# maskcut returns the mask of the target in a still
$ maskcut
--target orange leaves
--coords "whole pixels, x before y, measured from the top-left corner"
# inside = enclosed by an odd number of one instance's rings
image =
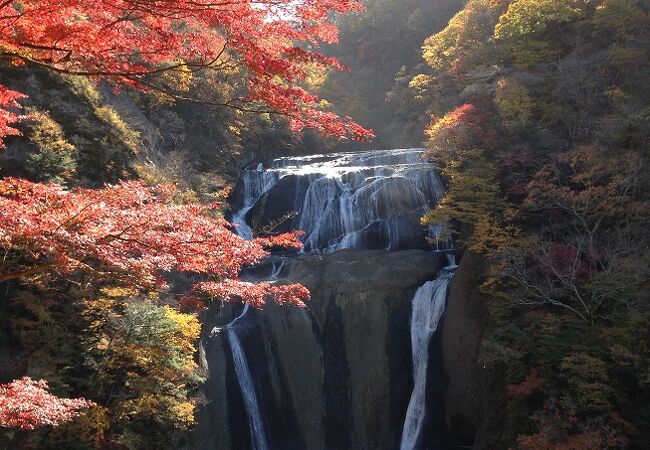
[[[274,302],[282,306],[295,306],[304,307],[305,305],[304,301],[308,300],[310,297],[310,292],[303,286],[299,284],[293,284],[289,285],[279,285],[271,286],[268,293],[274,298]]]
[[[486,148],[493,149],[498,143],[497,134],[489,122],[491,113],[472,104],[466,103],[451,111],[441,118],[434,117],[432,122],[425,132],[428,137],[426,154],[442,166],[459,158],[463,151],[475,148]]]
[[[0,385],[0,426],[31,430],[48,426],[56,426],[69,421],[79,414],[79,410],[96,405],[92,402],[81,398],[76,399],[60,398],[48,393],[48,385],[45,380],[35,381],[26,376],[8,384]]]
[[[297,250],[301,249],[303,245],[299,238],[305,234],[301,230],[289,233],[285,233],[278,235],[272,236],[258,237],[253,241],[266,249],[270,250],[282,248],[282,249]]]
[[[161,270],[175,269],[228,276],[235,276],[242,264],[254,263],[266,254],[260,247],[240,239],[227,230],[225,221],[202,215],[204,206],[198,204],[176,205],[167,203],[168,191],[148,188],[139,182],[125,182],[99,190],[79,189],[67,192],[55,185],[43,185],[10,178],[0,181],[1,224],[0,243],[11,250],[27,251],[38,261],[54,261],[58,270],[68,273],[77,269],[86,269],[94,258],[106,265],[96,276],[103,274],[110,278],[128,277],[139,286],[151,286],[159,281],[156,274]]]
[[[0,180],[0,247],[29,260],[22,269],[13,267],[0,273],[0,281],[33,275],[52,270],[64,274],[80,271],[90,275],[95,282],[114,280],[136,288],[149,288],[164,285],[163,272],[176,270],[224,281],[208,282],[207,287],[193,290],[230,300],[236,297],[260,307],[266,295],[280,294],[284,303],[299,304],[304,298],[285,295],[284,291],[238,282],[237,277],[241,267],[259,262],[267,253],[262,246],[300,248],[297,234],[286,234],[248,242],[230,231],[226,221],[206,214],[206,206],[198,203],[179,205],[170,202],[172,193],[168,187],[149,188],[141,182],[124,182],[95,190],[81,189],[66,191],[54,184],[38,184],[19,179],[7,178]]]
[[[543,380],[539,376],[539,372],[537,368],[533,368],[529,374],[521,383],[513,385],[507,385],[507,394],[510,396],[515,396],[526,395],[539,389],[543,384]]]

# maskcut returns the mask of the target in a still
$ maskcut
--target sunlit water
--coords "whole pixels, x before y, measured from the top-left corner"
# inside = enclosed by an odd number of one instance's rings
[[[292,220],[291,228],[304,231],[305,252],[331,252],[348,248],[384,248],[388,250],[407,248],[414,241],[414,236],[427,235],[435,241],[439,239],[440,227],[432,226],[425,230],[420,223],[420,217],[433,207],[443,194],[443,187],[433,165],[422,159],[423,149],[397,149],[365,152],[278,158],[266,166],[261,164],[244,171],[237,186],[240,196],[231,220],[242,237],[251,238],[252,232],[246,215],[287,176],[295,186],[290,194],[295,196],[293,210],[296,215]]]

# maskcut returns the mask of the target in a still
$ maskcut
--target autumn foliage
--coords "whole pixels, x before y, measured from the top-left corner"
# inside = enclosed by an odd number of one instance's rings
[[[4,85],[0,85],[0,149],[5,148],[2,139],[4,136],[18,135],[19,131],[11,126],[12,125],[19,121],[20,118],[13,110],[20,108],[20,104],[16,101],[25,96],[18,92],[7,89]]]
[[[539,369],[533,369],[526,377],[521,383],[509,385],[507,387],[507,394],[510,396],[515,396],[526,395],[539,389],[543,384],[543,380],[539,376]]]
[[[423,220],[429,224],[443,221],[450,224],[461,246],[481,253],[486,260],[487,276],[481,287],[492,329],[483,338],[480,361],[503,383],[504,401],[490,409],[485,417],[498,416],[490,447],[532,450],[647,448],[650,441],[648,414],[648,289],[650,248],[648,186],[648,80],[650,5],[647,1],[623,0],[468,0],[444,30],[428,38],[422,50],[430,69],[412,80],[422,92],[431,93],[430,112],[433,119],[427,131],[427,154],[438,164],[447,184],[446,196]]]
[[[56,426],[69,421],[79,414],[82,409],[94,406],[93,402],[81,398],[73,399],[56,397],[48,392],[48,383],[44,380],[34,381],[27,376],[7,384],[0,385],[0,426],[31,430],[47,426]]]
[[[117,281],[143,289],[164,286],[163,273],[175,270],[215,278],[214,282],[226,288],[237,282],[238,273],[243,266],[257,263],[268,254],[262,246],[280,245],[299,247],[298,237],[290,235],[263,238],[262,242],[247,241],[234,234],[225,220],[214,216],[216,205],[203,205],[198,203],[176,204],[172,202],[173,189],[168,187],[147,187],[141,181],[126,182],[96,190],[82,189],[67,191],[55,184],[38,184],[19,179],[6,178],[0,181],[0,246],[17,257],[18,263],[0,273],[0,281],[32,276],[49,272],[68,274],[78,271],[91,275],[94,281]],[[256,306],[262,306],[266,294],[279,294],[285,303],[301,305],[307,294],[279,286],[265,290],[264,296],[255,290]],[[219,292],[198,283],[192,292]],[[233,294],[229,294],[223,299],[233,299]]]
[[[314,128],[327,135],[365,139],[373,134],[351,120],[320,109],[317,97],[298,85],[307,77],[307,67],[344,69],[339,63],[314,51],[321,43],[337,42],[337,29],[331,19],[333,13],[362,11],[361,3],[353,0],[312,0],[297,2],[286,0],[237,1],[187,0],[160,1],[142,0],[31,0],[0,2],[0,58],[13,64],[29,64],[57,72],[109,80],[118,85],[126,85],[142,90],[155,90],[174,98],[199,101],[165,82],[164,73],[179,77],[189,77],[205,72],[227,73],[240,68],[245,69],[238,91],[219,105],[246,111],[270,110],[288,116],[293,129]],[[16,119],[11,111],[18,95],[2,87],[0,91],[0,138],[16,132],[6,129]]]

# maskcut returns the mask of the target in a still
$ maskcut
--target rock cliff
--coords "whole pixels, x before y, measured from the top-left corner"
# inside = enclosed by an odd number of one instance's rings
[[[500,398],[503,388],[500,378],[491,370],[486,368],[479,358],[483,337],[489,325],[489,317],[486,305],[486,299],[479,289],[485,275],[485,262],[482,257],[468,250],[463,256],[450,287],[446,315],[440,339],[442,356],[442,365],[447,381],[444,397],[445,420],[450,439],[450,448],[471,448],[475,450],[491,449],[491,437],[498,428]]]
[[[284,449],[385,449],[398,447],[404,415],[412,387],[409,324],[411,300],[418,287],[435,276],[441,266],[441,255],[417,250],[386,252],[378,250],[346,250],[328,255],[307,255],[299,257],[285,270],[280,282],[300,282],[310,289],[312,296],[308,309],[300,310],[269,305],[262,311],[252,311],[236,324],[258,389],[270,447]],[[197,435],[200,449],[250,448],[248,426],[231,364],[227,340],[222,336],[208,337],[208,331],[229,321],[235,315],[231,308],[216,308],[205,317],[206,333],[202,341],[209,379],[205,387],[206,403],[202,411]]]

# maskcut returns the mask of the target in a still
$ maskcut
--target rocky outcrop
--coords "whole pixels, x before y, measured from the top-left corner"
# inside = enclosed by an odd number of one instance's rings
[[[270,447],[285,449],[385,449],[398,447],[404,415],[412,387],[411,373],[409,319],[412,296],[418,287],[435,276],[441,265],[440,257],[430,252],[415,250],[395,252],[347,250],[328,255],[304,255],[293,262],[280,282],[301,282],[313,293],[308,309],[300,310],[269,305],[262,311],[251,311],[237,326],[253,376],[257,381]],[[203,341],[205,359],[210,375],[206,388],[207,403],[203,409],[198,435],[201,448],[250,448],[248,426],[231,365],[227,339],[218,335],[211,339],[205,334]],[[228,322],[234,315],[217,312],[206,318],[206,330]]]
[[[441,337],[442,365],[448,382],[444,396],[445,420],[449,434],[452,448],[490,449],[490,436],[494,430],[494,421],[498,419],[499,393],[504,390],[498,387],[497,377],[482,364],[479,358],[483,337],[488,325],[488,315],[485,296],[478,290],[485,274],[485,261],[480,255],[467,251],[463,256],[450,287],[447,310]]]

